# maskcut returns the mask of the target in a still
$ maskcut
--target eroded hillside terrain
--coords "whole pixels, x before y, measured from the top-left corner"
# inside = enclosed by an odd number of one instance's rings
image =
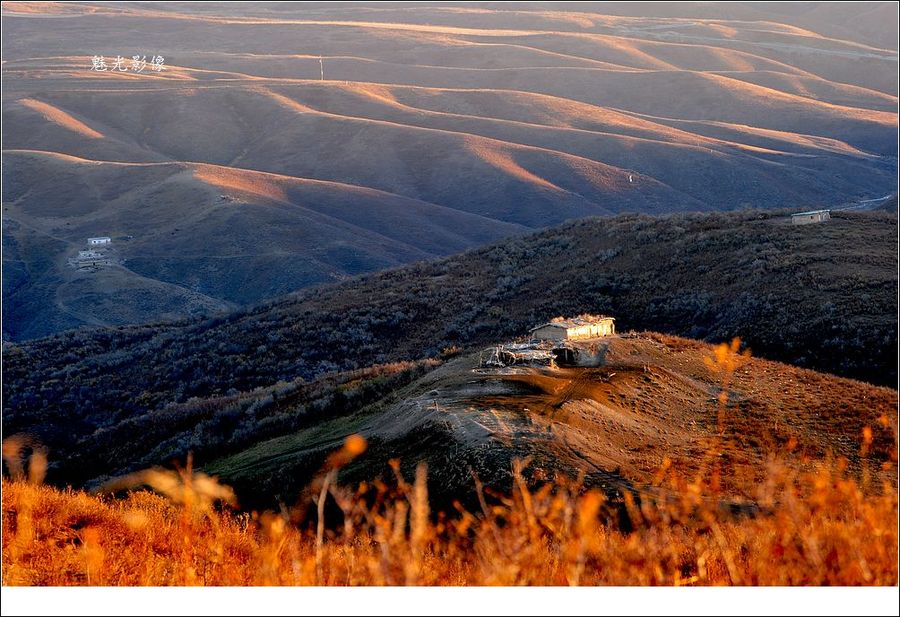
[[[262,442],[239,453],[209,463],[204,467],[255,500],[276,493],[286,497],[303,489],[302,479],[352,432],[368,438],[370,451],[345,472],[347,481],[391,476],[389,459],[399,459],[409,472],[421,460],[429,465],[433,493],[445,499],[469,496],[475,476],[497,490],[509,490],[514,459],[527,459],[532,477],[547,479],[557,474],[571,478],[583,473],[588,484],[614,491],[631,490],[652,495],[655,478],[667,465],[675,465],[685,477],[722,475],[723,490],[734,498],[752,499],[758,482],[765,478],[773,454],[791,452],[797,460],[819,460],[826,456],[845,457],[857,475],[866,464],[874,474],[881,474],[880,462],[891,461],[897,392],[758,359],[742,358],[732,373],[709,361],[715,356],[710,345],[646,332],[578,343],[602,348],[603,363],[596,367],[535,367],[479,368],[479,353],[455,359],[356,413],[341,414],[286,436]],[[876,438],[868,459],[860,459],[860,437],[864,427],[874,427]],[[723,406],[719,398],[724,391],[728,397]]]

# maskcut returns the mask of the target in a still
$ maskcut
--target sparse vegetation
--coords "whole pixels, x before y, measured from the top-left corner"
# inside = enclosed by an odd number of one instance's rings
[[[530,326],[558,314],[602,312],[616,316],[619,332],[647,327],[712,340],[727,340],[739,333],[755,354],[883,384],[892,384],[896,376],[896,216],[885,214],[837,214],[829,224],[812,230],[792,227],[778,215],[760,212],[681,216],[664,219],[636,216],[583,221],[436,262],[418,264],[337,285],[310,290],[245,312],[169,325],[72,332],[23,345],[4,345],[3,415],[5,434],[28,433],[46,445],[55,457],[48,478],[52,484],[94,485],[109,476],[182,459],[193,450],[199,464],[311,426],[323,419],[346,418],[420,376],[432,360],[387,370],[367,367],[428,357],[438,358],[521,335]],[[316,457],[299,467],[249,484],[279,493],[278,484],[302,481]],[[607,256],[599,268],[594,261],[600,252]],[[820,410],[834,418],[833,408]],[[853,413],[853,404],[840,415]]]

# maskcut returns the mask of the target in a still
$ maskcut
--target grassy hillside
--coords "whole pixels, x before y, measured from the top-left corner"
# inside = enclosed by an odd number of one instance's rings
[[[896,391],[747,357],[733,345],[710,346],[684,339],[644,333],[579,343],[602,347],[603,366],[588,368],[511,368],[473,371],[478,355],[458,357],[422,376],[423,365],[383,367],[308,386],[299,384],[230,400],[193,403],[205,420],[188,420],[181,434],[222,453],[233,444],[221,434],[199,434],[216,421],[240,419],[233,434],[253,432],[267,420],[293,418],[302,428],[195,469],[139,471],[105,484],[98,495],[39,486],[47,469],[46,451],[18,437],[4,441],[3,518],[4,583],[11,585],[504,584],[891,584],[896,582]],[[179,415],[174,409],[132,426],[132,436],[100,430],[77,445],[112,467],[143,453],[158,429]],[[310,417],[308,401],[330,400],[322,415]],[[357,410],[361,390],[377,402]],[[84,461],[72,458],[66,467],[80,469]],[[236,490],[209,473],[222,474]],[[258,512],[263,503],[279,510]]]
[[[66,421],[33,415],[28,445],[47,444],[52,452],[48,478],[52,483],[96,487],[132,472],[192,457],[194,465],[234,486],[244,507],[274,507],[280,502],[292,502],[350,434],[365,437],[369,449],[341,472],[343,483],[390,481],[395,459],[407,475],[424,462],[431,470],[433,504],[449,509],[455,501],[476,508],[478,497],[472,490],[472,473],[493,491],[511,492],[515,460],[529,460],[528,483],[555,477],[573,478],[582,474],[585,486],[602,490],[615,508],[628,496],[650,500],[660,496],[653,486],[659,470],[674,461],[680,473],[692,477],[720,474],[716,490],[724,506],[754,509],[755,489],[764,480],[770,455],[790,451],[796,470],[809,470],[810,462],[839,456],[847,473],[890,484],[895,459],[896,391],[745,356],[691,340],[646,333],[583,343],[599,347],[603,363],[593,368],[548,368],[478,369],[478,352],[446,360],[386,365],[202,399],[194,399],[153,412],[102,418],[103,427],[90,426],[99,417],[89,413]]]
[[[648,497],[654,493],[648,489],[667,460],[677,462],[679,472],[693,478],[721,470],[720,488],[722,499],[752,501],[754,487],[765,479],[767,456],[789,447],[809,460],[821,460],[829,454],[844,458],[853,474],[862,472],[859,438],[866,426],[874,431],[867,451],[868,463],[881,480],[890,481],[892,475],[876,470],[893,458],[892,423],[897,400],[896,390],[874,387],[768,361],[735,357],[738,367],[706,362],[716,356],[711,346],[686,339],[643,333],[635,336],[594,341],[604,358],[601,368],[582,368],[477,370],[479,353],[458,357],[404,386],[399,378],[389,394],[366,405],[359,405],[359,382],[345,388],[347,401],[315,419],[295,417],[295,430],[275,438],[261,439],[251,447],[233,447],[231,442],[181,433],[182,459],[191,448],[183,440],[190,440],[203,452],[202,468],[232,485],[247,503],[272,505],[272,494],[287,498],[302,491],[307,478],[348,434],[363,435],[370,449],[342,473],[347,483],[391,476],[389,460],[399,459],[406,474],[425,461],[431,471],[434,502],[449,506],[454,499],[475,506],[471,488],[472,471],[493,490],[513,491],[511,472],[516,458],[530,460],[529,478],[575,477],[583,471],[586,485],[603,489],[614,500],[626,492]],[[244,414],[239,431],[253,433],[254,420]],[[102,451],[102,440],[93,438],[85,449]],[[707,457],[713,443],[720,454],[716,464]],[[728,400],[721,406],[717,398],[724,390]]]
[[[101,448],[75,446],[73,434],[124,444],[127,462],[153,460],[233,439],[236,446],[248,443],[235,431],[246,418],[242,393],[289,384],[287,391],[331,372],[365,368],[375,364],[432,357],[453,346],[470,349],[524,334],[530,326],[558,314],[605,312],[616,315],[619,331],[650,329],[715,341],[740,336],[756,355],[885,385],[896,383],[896,216],[886,213],[836,213],[830,223],[794,228],[786,216],[754,211],[728,214],[680,215],[662,219],[633,216],[581,221],[442,260],[409,266],[295,294],[250,310],[175,324],[81,331],[4,347],[4,430],[35,432],[52,447],[84,459],[69,471],[85,480],[108,471]],[[326,392],[319,403],[305,402],[308,409],[357,409],[373,400],[369,394],[353,402]],[[116,430],[153,434],[143,422],[161,423],[162,431],[138,450],[116,437]],[[273,421],[277,431],[289,432],[302,417],[275,405],[287,416]],[[169,430],[169,421],[183,421],[185,429]],[[160,450],[152,450],[169,438],[174,439]]]

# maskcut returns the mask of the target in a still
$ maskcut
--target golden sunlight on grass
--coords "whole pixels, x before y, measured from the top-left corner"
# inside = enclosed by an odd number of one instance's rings
[[[91,139],[101,139],[105,137],[102,133],[98,132],[64,111],[47,103],[33,99],[26,98],[17,101],[22,105],[39,113],[49,121],[78,134]]]
[[[398,475],[396,490],[381,484],[348,488],[320,479],[318,521],[298,520],[291,512],[240,514],[214,506],[210,496],[230,498],[230,490],[183,471],[179,477],[155,474],[142,479],[168,497],[140,490],[118,500],[40,486],[35,475],[3,481],[3,583],[9,585],[730,585],[895,585],[897,581],[897,490],[893,485],[869,486],[846,475],[840,462],[820,465],[814,473],[795,474],[784,463],[772,462],[767,482],[759,487],[759,512],[739,515],[717,506],[714,488],[704,482],[681,477],[673,465],[660,474],[659,499],[625,500],[632,531],[621,531],[607,521],[606,499],[597,491],[583,491],[577,483],[558,481],[530,491],[523,480],[521,464],[514,469],[515,492],[491,503],[484,496],[482,512],[431,513],[428,503],[425,467],[420,467],[411,485]],[[359,452],[364,443],[355,437],[333,461],[335,465]],[[322,512],[326,498],[337,504],[342,516],[326,525]]]

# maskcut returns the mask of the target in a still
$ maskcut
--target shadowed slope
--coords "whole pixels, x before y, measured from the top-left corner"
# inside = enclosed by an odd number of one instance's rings
[[[4,318],[6,333],[26,339],[80,324],[117,324],[217,310],[290,291],[302,286],[456,251],[519,232],[522,228],[399,196],[350,185],[298,179],[210,165],[178,163],[103,163],[43,152],[4,151],[4,183]],[[83,247],[88,236],[112,235],[119,264],[102,274],[74,271],[65,261]],[[172,310],[173,295],[205,298],[197,307],[180,313]],[[42,174],[45,181],[27,192],[8,178]],[[133,293],[137,280],[163,283],[147,293]]]

